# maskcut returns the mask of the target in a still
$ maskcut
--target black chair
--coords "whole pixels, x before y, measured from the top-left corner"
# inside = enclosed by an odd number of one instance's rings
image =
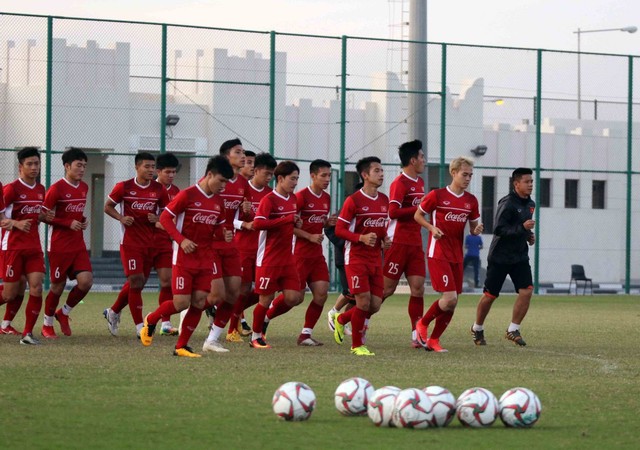
[[[576,290],[576,296],[578,292],[578,282],[584,282],[583,289],[583,295],[586,295],[586,288],[588,283],[591,295],[593,294],[592,279],[587,277],[585,273],[584,266],[580,265],[571,265],[571,278],[569,288],[569,293],[571,293],[571,285],[575,280]]]

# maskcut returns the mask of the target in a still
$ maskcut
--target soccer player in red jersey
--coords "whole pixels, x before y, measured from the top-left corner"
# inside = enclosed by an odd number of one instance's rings
[[[250,346],[254,348],[272,348],[265,340],[265,318],[276,291],[283,291],[284,301],[280,304],[281,308],[288,310],[302,301],[299,289],[300,284],[293,255],[294,228],[302,227],[302,221],[297,215],[297,201],[294,193],[299,177],[299,168],[293,161],[284,161],[279,163],[274,172],[277,181],[276,188],[261,200],[253,222],[254,229],[260,231],[256,265],[255,291],[259,294],[259,301],[253,312],[253,330]]]
[[[434,290],[441,293],[442,297],[434,302],[416,326],[419,341],[428,351],[447,352],[440,344],[440,338],[451,320],[457,303],[458,295],[462,292],[463,276],[463,245],[466,223],[470,221],[470,233],[476,235],[481,234],[483,230],[476,197],[466,191],[473,174],[473,160],[466,157],[458,157],[451,161],[449,169],[452,179],[451,185],[429,192],[422,201],[414,216],[415,220],[429,231],[427,262]],[[427,339],[427,328],[434,318],[436,322],[430,337]],[[430,215],[431,221],[426,220],[425,215]]]
[[[136,177],[116,184],[109,195],[104,208],[105,213],[121,223],[120,255],[128,285],[124,286],[112,307],[104,310],[103,314],[108,323],[110,334],[117,336],[121,311],[128,303],[138,335],[143,325],[142,308],[142,292],[153,263],[155,230],[158,219],[157,211],[169,203],[168,195],[165,187],[153,180],[155,173],[155,157],[148,152],[140,152],[135,157]],[[120,211],[116,210],[116,205],[120,205]]]
[[[324,239],[323,229],[327,226],[335,226],[338,217],[329,215],[331,200],[329,194],[325,192],[331,180],[331,164],[324,160],[318,159],[311,162],[310,167],[311,185],[301,190],[296,193],[298,214],[302,220],[302,227],[294,229],[295,241],[294,252],[300,284],[300,296],[304,299],[305,289],[308,285],[312,294],[312,300],[307,309],[302,330],[297,340],[298,345],[305,346],[319,346],[324,344],[312,337],[313,330],[321,314],[328,295],[329,281],[329,274],[327,264],[323,254],[322,243]],[[267,321],[276,317],[276,312],[282,314],[288,310],[284,301],[284,295],[280,294],[274,301],[272,306],[267,313]]]
[[[72,335],[68,317],[73,308],[86,296],[93,284],[92,268],[83,235],[88,223],[84,214],[89,186],[82,180],[85,172],[88,159],[86,154],[81,149],[70,148],[61,155],[65,171],[64,178],[56,182],[47,190],[43,206],[43,210],[55,212],[55,216],[49,223],[48,253],[49,257],[51,286],[45,301],[42,336],[53,339],[57,338],[53,325],[54,317],[59,322],[62,333],[67,336]],[[57,309],[60,298],[64,290],[67,279],[78,281],[69,293],[66,303],[59,309]]]
[[[415,324],[423,316],[424,294],[424,286],[426,270],[425,257],[422,244],[421,227],[414,219],[414,215],[424,195],[424,182],[420,175],[424,172],[425,164],[421,141],[415,140],[401,144],[399,148],[399,153],[402,169],[401,174],[396,177],[390,186],[389,223],[387,234],[392,241],[390,249],[384,253],[384,287],[383,300],[394,294],[400,279],[404,273],[410,289],[410,296],[408,310],[412,331],[412,347],[417,348],[423,348],[416,338]]]
[[[245,149],[245,161],[244,166],[240,169],[239,174],[243,176],[246,180],[250,180],[253,178],[255,169],[255,160],[256,156],[255,152]]]
[[[25,325],[20,343],[27,345],[36,345],[40,343],[33,335],[33,330],[42,306],[42,285],[45,269],[43,255],[38,228],[39,221],[52,219],[54,214],[41,212],[46,189],[37,180],[41,168],[40,151],[34,147],[26,147],[18,152],[19,170],[19,178],[3,188],[6,209],[4,214],[11,220],[10,229],[4,230],[2,242],[4,274],[3,302],[8,303],[14,301],[19,295],[24,286],[21,281],[24,276],[29,284],[29,297],[25,312],[26,316]]]
[[[388,240],[386,236],[389,200],[387,196],[377,191],[384,182],[384,172],[379,157],[367,157],[357,161],[356,170],[364,182],[363,188],[346,198],[336,225],[336,236],[345,239],[345,267],[349,285],[349,291],[355,296],[356,306],[348,311],[334,316],[334,338],[340,345],[344,340],[344,325],[351,322],[352,326],[352,343],[351,352],[358,356],[375,356],[364,344],[363,340],[367,322],[371,315],[378,311],[382,302],[383,289],[382,254],[383,247]]]
[[[225,287],[225,296],[222,302],[209,298],[208,302],[210,307],[216,306],[215,315],[209,334],[203,345],[203,352],[214,352],[227,351],[220,342],[220,338],[231,316],[236,301],[239,295],[242,278],[242,268],[240,252],[234,243],[221,240],[213,241],[213,247],[219,258]],[[251,194],[247,179],[238,174],[245,162],[244,150],[241,141],[236,138],[223,143],[220,148],[219,154],[227,158],[233,169],[234,175],[226,184],[224,188],[220,193],[225,205],[225,228],[233,232],[236,221],[243,220],[246,214],[251,213]]]
[[[234,227],[236,231],[234,241],[240,252],[242,263],[242,282],[239,296],[234,307],[229,323],[226,340],[230,342],[243,342],[240,334],[239,320],[244,310],[257,303],[259,296],[252,289],[256,268],[256,257],[258,250],[258,242],[259,232],[253,229],[253,220],[261,200],[273,190],[269,187],[277,162],[269,153],[260,153],[255,157],[254,168],[254,174],[248,184],[251,194],[252,213],[246,215],[244,221],[235,220]]]
[[[153,312],[147,315],[141,333],[141,343],[145,346],[151,345],[156,326],[163,316],[169,316],[183,310],[188,309],[183,321],[182,330],[175,347],[174,355],[185,357],[201,357],[188,346],[188,341],[199,323],[208,295],[221,302],[224,297],[224,283],[219,259],[211,244],[218,238],[230,243],[234,235],[231,231],[222,227],[225,219],[224,202],[219,194],[229,179],[235,175],[227,159],[222,156],[216,156],[209,160],[204,177],[195,185],[180,192],[164,210],[160,217],[161,224],[174,241],[172,278],[173,300],[166,301]]]

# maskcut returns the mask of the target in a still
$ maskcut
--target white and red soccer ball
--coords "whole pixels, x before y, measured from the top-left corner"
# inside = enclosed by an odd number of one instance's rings
[[[287,382],[279,387],[275,392],[272,401],[273,410],[275,414],[287,421],[303,421],[309,419],[316,405],[316,396],[309,386],[301,382]]]
[[[445,427],[451,423],[456,413],[456,399],[448,389],[438,386],[429,386],[423,390],[432,402],[433,420],[432,425],[436,427]]]
[[[367,409],[368,416],[375,425],[379,427],[395,426],[392,421],[392,415],[396,398],[401,389],[397,387],[391,386],[386,386],[376,390],[369,399]]]
[[[534,392],[526,388],[517,387],[508,390],[500,397],[499,404],[499,412],[502,422],[508,427],[522,427],[526,428],[531,427],[537,422],[540,417],[542,408],[540,400]]]
[[[458,398],[456,404],[456,413],[459,420],[463,426],[478,428],[488,427],[492,425],[498,417],[499,411],[498,401],[493,393],[486,389],[480,387],[476,387],[465,390]]]
[[[374,394],[374,389],[370,382],[360,377],[354,377],[346,380],[341,383],[336,390],[334,395],[335,405],[338,411],[342,414],[348,416],[355,416],[367,414],[367,407],[369,398]]]
[[[395,426],[399,428],[414,428],[418,429],[427,428],[432,425],[433,417],[432,404],[430,399],[424,391],[416,388],[409,388],[402,391],[397,395],[392,416],[392,420]]]

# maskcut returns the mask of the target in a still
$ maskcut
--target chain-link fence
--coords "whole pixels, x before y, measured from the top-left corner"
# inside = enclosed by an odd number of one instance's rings
[[[637,290],[640,279],[640,242],[632,232],[640,217],[638,202],[633,195],[639,188],[638,125],[632,121],[639,111],[640,77],[633,72],[637,56],[596,54],[353,37],[308,35],[134,22],[50,17],[0,13],[0,181],[6,183],[18,176],[14,150],[31,144],[44,149],[42,181],[48,186],[64,173],[58,155],[68,147],[81,147],[91,156],[86,177],[90,187],[88,244],[95,258],[117,254],[118,226],[101,212],[105,196],[116,182],[134,176],[133,154],[140,150],[177,153],[183,165],[176,183],[184,188],[200,177],[207,157],[216,153],[221,142],[239,136],[248,150],[271,152],[276,158],[299,160],[303,167],[301,183],[307,183],[306,162],[320,157],[334,164],[333,202],[335,211],[355,183],[354,164],[360,157],[372,155],[380,157],[387,168],[387,186],[399,171],[397,148],[404,141],[422,137],[428,157],[427,185],[430,189],[449,183],[447,162],[462,153],[476,158],[476,170],[470,189],[480,200],[485,228],[491,231],[497,200],[508,193],[510,172],[519,165],[534,168],[538,241],[531,252],[537,289],[562,290],[568,286],[571,264],[582,264],[601,289]],[[417,47],[425,52],[426,66],[407,71],[409,51]],[[423,77],[425,89],[411,89],[415,76]],[[418,112],[426,114],[426,123],[414,124]],[[168,125],[168,115],[180,117],[177,124]]]

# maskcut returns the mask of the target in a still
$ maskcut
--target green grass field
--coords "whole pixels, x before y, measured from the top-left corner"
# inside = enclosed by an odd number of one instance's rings
[[[358,448],[416,448],[421,445],[449,448],[603,448],[637,448],[640,437],[637,415],[640,410],[640,350],[637,342],[640,313],[640,298],[621,296],[575,297],[536,297],[522,332],[529,345],[518,349],[503,338],[514,297],[504,296],[497,301],[486,324],[487,347],[473,346],[468,330],[473,321],[477,296],[463,296],[452,322],[442,340],[449,354],[435,354],[410,348],[405,296],[396,296],[386,302],[380,314],[373,319],[367,345],[377,356],[360,359],[350,354],[348,343],[338,347],[332,340],[323,314],[315,336],[326,343],[321,348],[302,348],[295,346],[305,307],[300,307],[273,321],[268,332],[272,350],[253,350],[246,344],[229,344],[232,352],[191,359],[170,356],[176,338],[157,336],[152,347],[143,348],[137,340],[128,310],[124,310],[120,337],[109,336],[101,311],[113,301],[113,294],[92,294],[72,313],[74,336],[46,342],[41,347],[22,347],[15,336],[0,336],[0,397],[3,410],[0,428],[1,448],[279,448],[321,449]],[[543,405],[542,417],[533,429],[524,430],[506,429],[499,420],[489,429],[465,429],[456,420],[446,429],[411,430],[375,428],[367,417],[343,417],[334,409],[333,393],[340,381],[352,376],[362,376],[375,386],[423,387],[435,384],[447,387],[456,396],[469,387],[482,386],[499,396],[510,387],[525,386],[537,393]],[[281,422],[270,409],[273,391],[285,381],[304,381],[317,393],[317,408],[308,422],[295,423]],[[199,351],[206,332],[204,318],[191,343]],[[157,302],[154,294],[145,295],[146,311]],[[15,326],[22,327],[22,310]],[[435,299],[432,295],[426,299],[427,306]]]

